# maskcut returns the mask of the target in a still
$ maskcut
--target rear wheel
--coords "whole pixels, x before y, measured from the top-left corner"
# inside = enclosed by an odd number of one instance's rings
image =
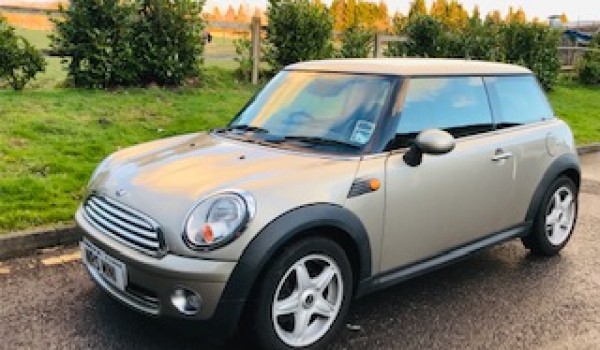
[[[332,241],[324,238],[310,238],[294,244],[272,262],[271,266],[266,272],[259,288],[258,297],[254,306],[255,331],[253,335],[262,349],[314,349],[324,347],[340,328],[348,310],[352,294],[352,271],[348,260],[342,248]]]
[[[534,253],[540,255],[551,256],[557,254],[567,243],[571,236],[575,226],[577,214],[577,187],[569,177],[561,176],[553,182],[544,196],[533,225],[532,231],[528,236],[523,238],[523,244]]]

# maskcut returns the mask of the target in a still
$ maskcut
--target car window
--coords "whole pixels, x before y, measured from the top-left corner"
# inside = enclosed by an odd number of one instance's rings
[[[521,125],[539,121],[553,117],[553,112],[546,98],[539,85],[533,76],[507,76],[503,77],[489,77],[485,78],[485,82],[489,86],[496,122],[499,128]]]
[[[448,131],[456,138],[492,130],[492,117],[486,91],[481,77],[451,77],[449,78],[414,78],[410,80],[407,95],[400,116],[397,132],[401,147],[406,147],[419,132],[427,129],[436,128]]]

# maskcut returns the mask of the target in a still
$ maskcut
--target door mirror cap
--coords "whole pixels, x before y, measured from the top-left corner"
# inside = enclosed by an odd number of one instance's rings
[[[425,154],[429,154],[438,155],[447,153],[453,150],[456,144],[454,137],[449,133],[445,131],[437,129],[429,129],[423,131],[419,133],[415,140],[415,144],[421,152]]]
[[[412,147],[407,151],[403,157],[407,165],[414,167],[418,166],[422,163],[423,154],[427,154],[438,155],[448,153],[454,149],[456,142],[452,135],[445,131],[437,129],[431,129],[422,131],[418,134]]]

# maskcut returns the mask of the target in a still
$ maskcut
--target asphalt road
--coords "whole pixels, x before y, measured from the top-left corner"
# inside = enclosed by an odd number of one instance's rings
[[[518,241],[506,243],[449,267],[366,297],[354,303],[347,321],[351,326],[344,330],[332,346],[336,349],[600,349],[600,153],[582,157],[584,168],[584,181],[580,198],[579,220],[572,240],[560,256],[548,259],[531,257]],[[0,349],[200,349],[213,348],[206,339],[196,336],[188,324],[147,318],[120,305],[95,287],[81,265],[76,249],[69,247],[41,252],[35,255],[0,263]]]

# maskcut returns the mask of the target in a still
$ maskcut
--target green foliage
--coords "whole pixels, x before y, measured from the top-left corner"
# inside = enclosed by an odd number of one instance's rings
[[[14,29],[5,22],[4,18],[0,17],[0,85],[7,84],[15,90],[22,90],[29,81],[34,78],[37,73],[44,71],[46,63],[41,53],[36,49],[24,38],[16,34]]]
[[[243,82],[251,82],[252,76],[253,63],[252,52],[252,42],[250,38],[244,37],[246,38],[242,38],[234,40],[234,45],[236,53],[235,61],[239,64],[235,71],[235,74],[238,79]],[[261,44],[260,51],[260,55],[261,65],[264,61],[266,48]],[[259,78],[264,77],[263,70],[259,68]]]
[[[500,25],[500,34],[501,46],[505,52],[504,57],[505,62],[517,64],[527,67],[533,71],[542,85],[547,90],[551,90],[557,80],[560,71],[561,63],[559,57],[558,49],[560,37],[560,32],[545,25],[534,23],[521,23],[514,21],[506,24]]]
[[[373,45],[374,33],[368,29],[358,26],[357,26],[346,29],[342,34],[342,45],[340,53],[340,56],[344,58],[367,58],[372,51]]]
[[[332,57],[333,51],[332,41],[333,25],[333,20],[328,10],[321,6],[315,5],[307,0],[269,0],[268,13],[267,39],[269,47],[267,54],[267,60],[272,68],[276,71],[290,64],[302,61],[328,58]]]
[[[444,22],[439,18],[427,15],[415,15],[406,19],[399,19],[395,21],[395,29],[396,33],[407,37],[407,41],[400,43],[391,43],[386,52],[386,56],[447,57],[476,59],[511,63],[526,66],[534,72],[545,89],[550,90],[556,82],[560,68],[560,62],[557,49],[561,33],[545,25],[533,23],[521,23],[515,20],[509,23],[497,23],[493,21],[486,21],[483,25],[478,18],[472,18],[466,22],[466,27],[462,28]]]
[[[444,34],[446,29],[443,23],[438,19],[428,15],[414,14],[406,21],[395,21],[395,25],[398,33],[407,37],[407,42],[391,43],[386,52],[386,56],[397,57],[402,56],[425,57],[444,57],[446,53],[447,41]]]
[[[576,69],[578,74],[578,78],[580,82],[586,85],[600,85],[600,34],[596,34],[593,38],[588,48],[594,51],[586,51],[581,61],[577,63]]]
[[[70,56],[70,60],[64,59],[62,63],[68,63],[68,78],[71,84],[78,87],[103,88],[118,86],[135,85],[139,68],[136,64],[134,52],[134,38],[135,8],[131,2],[123,2],[119,0],[72,0],[67,8],[61,6],[60,10],[65,18],[55,18],[56,31],[51,37],[51,46],[54,51],[65,58]]]
[[[240,80],[248,82],[251,81],[253,64],[252,55],[252,43],[250,39],[246,38],[235,39],[234,43],[236,54],[235,60],[239,65],[236,69],[236,74]]]
[[[68,77],[72,85],[80,87],[99,88],[108,88],[118,86],[134,86],[155,83],[161,85],[181,85],[188,79],[199,77],[203,43],[201,36],[203,25],[200,14],[204,1],[184,0],[175,1],[163,0],[72,0],[68,8],[61,7],[63,18],[55,18],[56,31],[51,37],[52,49],[64,57],[68,57]]]
[[[199,77],[204,45],[202,34],[204,28],[201,13],[204,1],[188,0],[137,0],[138,16],[133,30],[134,36],[132,43],[136,65],[139,70],[137,83],[144,85],[155,83],[162,86],[172,86],[181,85],[187,79],[193,79]]]

